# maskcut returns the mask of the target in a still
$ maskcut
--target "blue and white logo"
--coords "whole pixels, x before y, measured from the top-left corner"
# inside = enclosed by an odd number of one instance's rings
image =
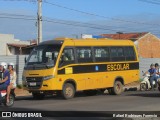
[[[99,67],[97,66],[95,66],[95,70],[98,71],[99,71]]]

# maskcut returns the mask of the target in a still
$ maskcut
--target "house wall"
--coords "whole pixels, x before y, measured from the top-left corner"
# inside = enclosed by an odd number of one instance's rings
[[[12,52],[10,51],[7,45],[7,43],[21,44],[25,44],[30,45],[30,42],[28,41],[21,41],[17,39],[14,38],[14,35],[10,34],[0,34],[0,46],[1,50],[0,51],[0,55],[11,55],[15,54],[14,52],[13,54],[14,50],[12,50]],[[16,52],[16,49],[15,51]]]
[[[0,44],[1,42],[0,46],[1,50],[0,51],[0,55],[8,55],[8,51],[9,51],[7,47],[7,43],[10,42],[12,42],[14,39],[14,35],[6,34],[0,34]]]
[[[159,45],[160,47],[160,42],[159,38],[158,38],[155,36],[149,33],[147,34],[141,38],[137,41],[135,43],[137,47],[138,51],[139,57],[146,58],[160,58],[160,50]]]
[[[143,78],[144,77],[142,71],[145,72],[149,70],[147,69],[149,69],[151,64],[153,63],[153,64],[157,63],[160,64],[160,58],[140,58],[139,61],[140,59],[139,66],[140,74],[140,78]]]

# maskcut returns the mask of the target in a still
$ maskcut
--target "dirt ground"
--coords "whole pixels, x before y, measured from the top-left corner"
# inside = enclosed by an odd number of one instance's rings
[[[27,90],[16,88],[15,91],[16,96],[28,96],[33,95],[27,91]],[[139,86],[140,82],[141,81],[137,81],[126,85],[125,87],[130,88]]]
[[[131,87],[129,86],[133,87],[131,86],[136,86],[140,85],[140,81],[137,81],[130,83],[124,86],[128,87],[126,86]]]
[[[27,91],[27,90],[16,88],[15,91],[16,96],[28,96],[32,94]]]

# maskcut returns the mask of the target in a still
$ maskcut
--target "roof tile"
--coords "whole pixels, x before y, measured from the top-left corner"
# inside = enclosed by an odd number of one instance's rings
[[[108,38],[115,39],[125,39],[136,40],[141,37],[148,33],[149,32],[143,32],[139,33],[123,33],[117,34],[119,33],[115,34],[102,34],[101,36]]]

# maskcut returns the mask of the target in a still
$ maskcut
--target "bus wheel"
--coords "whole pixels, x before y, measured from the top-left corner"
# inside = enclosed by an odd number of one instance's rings
[[[72,84],[68,83],[66,83],[63,88],[62,93],[63,98],[66,99],[70,99],[74,97],[75,93],[75,88]]]
[[[92,96],[97,94],[97,90],[85,90],[84,93],[88,96]]]
[[[121,82],[119,81],[115,81],[114,86],[112,89],[112,93],[115,95],[118,95],[122,93],[123,91],[123,86]]]
[[[45,95],[46,94],[36,93],[32,92],[32,94],[33,98],[37,100],[41,100],[44,99]]]

